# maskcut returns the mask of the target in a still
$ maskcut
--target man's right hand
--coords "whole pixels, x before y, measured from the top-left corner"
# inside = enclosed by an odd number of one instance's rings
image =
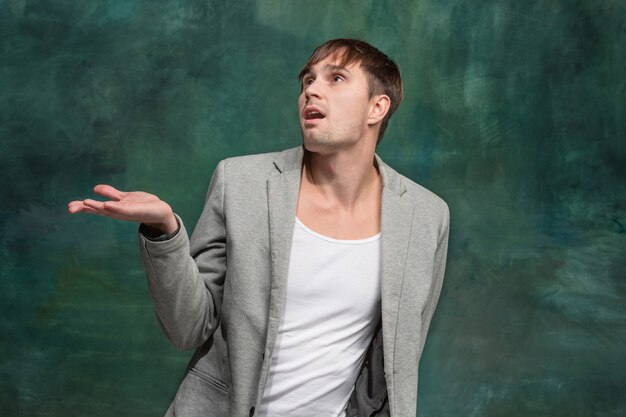
[[[155,195],[140,191],[123,192],[109,185],[100,184],[94,187],[94,192],[104,197],[111,199],[111,201],[99,201],[91,199],[73,201],[68,204],[68,213],[87,213],[100,215],[116,219],[141,223],[164,234],[174,233],[178,228],[178,224],[169,204],[161,200]]]

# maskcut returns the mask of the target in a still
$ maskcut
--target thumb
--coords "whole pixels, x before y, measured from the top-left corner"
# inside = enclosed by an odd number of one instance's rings
[[[109,185],[105,184],[100,184],[95,186],[93,190],[95,193],[113,200],[117,200],[118,201],[124,197],[125,193]]]

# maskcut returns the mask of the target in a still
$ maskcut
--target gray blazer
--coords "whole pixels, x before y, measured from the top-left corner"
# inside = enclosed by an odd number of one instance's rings
[[[170,341],[179,349],[196,348],[177,393],[166,416],[251,416],[259,406],[265,386],[270,361],[283,311],[289,260],[299,187],[303,148],[298,147],[281,152],[232,158],[221,161],[213,174],[201,216],[190,240],[183,225],[176,235],[166,241],[152,241],[139,233],[141,253],[159,324]],[[381,323],[369,349],[348,406],[348,416],[416,416],[418,365],[431,319],[441,290],[446,260],[449,224],[449,212],[446,203],[436,195],[394,171],[376,156],[383,184],[381,230],[382,255]]]

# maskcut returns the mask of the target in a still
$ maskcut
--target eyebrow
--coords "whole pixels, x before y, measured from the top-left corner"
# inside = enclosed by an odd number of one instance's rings
[[[323,68],[327,71],[330,72],[339,71],[343,71],[349,74],[351,72],[344,66],[330,64],[326,64]],[[305,79],[306,77],[315,75],[313,71],[312,71],[310,67],[307,72],[303,74],[302,79]]]

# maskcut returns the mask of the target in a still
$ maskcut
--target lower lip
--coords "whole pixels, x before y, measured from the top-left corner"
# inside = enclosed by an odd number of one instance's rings
[[[324,119],[322,118],[315,118],[313,119],[304,119],[304,124],[307,125],[312,125],[317,123],[322,120]]]

